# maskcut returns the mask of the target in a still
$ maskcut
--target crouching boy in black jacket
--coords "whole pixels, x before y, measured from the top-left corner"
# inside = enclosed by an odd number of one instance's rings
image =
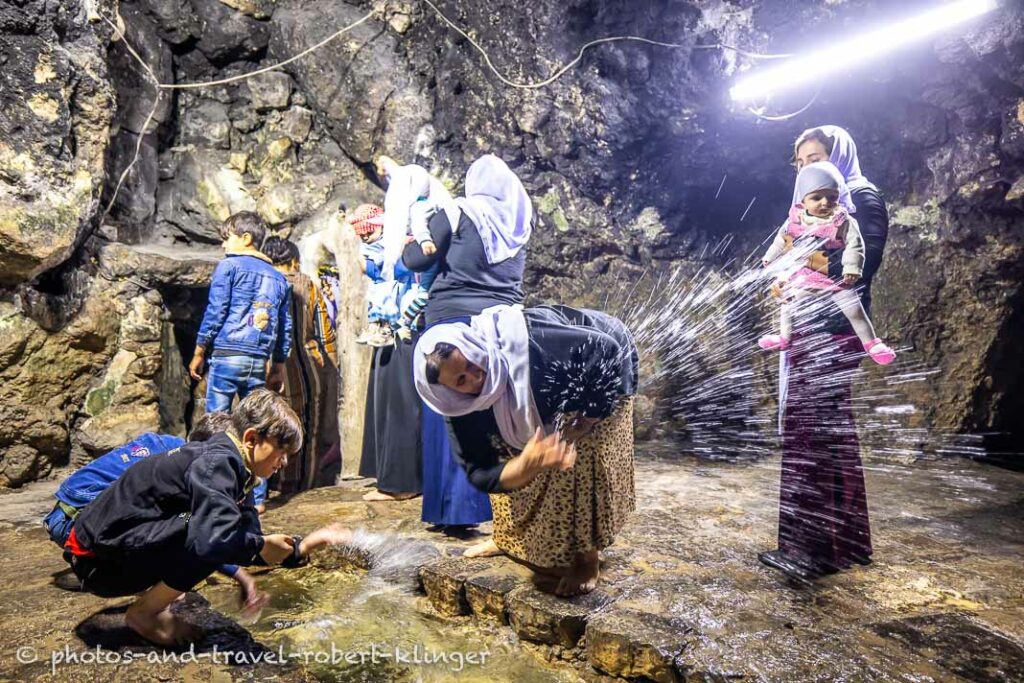
[[[127,610],[126,623],[142,637],[164,646],[193,640],[197,635],[171,613],[168,606],[223,564],[297,566],[315,547],[348,541],[350,534],[343,526],[334,525],[313,531],[304,539],[281,534],[263,535],[251,492],[259,477],[267,478],[287,463],[287,458],[302,447],[301,423],[282,396],[263,389],[252,392],[234,409],[231,428],[203,442],[187,444],[163,454],[151,456],[131,468],[77,517],[65,547],[65,557],[86,590],[107,597],[143,592]]]

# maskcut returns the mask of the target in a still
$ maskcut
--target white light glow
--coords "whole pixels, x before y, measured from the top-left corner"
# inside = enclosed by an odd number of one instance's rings
[[[738,82],[730,91],[732,98],[738,101],[750,101],[780,90],[820,80],[824,75],[854,67],[904,46],[921,40],[993,10],[998,6],[997,0],[958,0],[929,11],[925,13],[837,43],[823,50],[785,62],[779,66],[759,71]]]

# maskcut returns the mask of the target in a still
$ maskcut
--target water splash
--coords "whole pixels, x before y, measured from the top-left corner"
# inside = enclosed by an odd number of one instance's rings
[[[366,569],[369,577],[374,578],[405,591],[412,592],[418,588],[418,568],[441,554],[431,542],[414,540],[395,534],[372,532],[360,528],[353,530],[350,544],[335,547],[334,551]]]
[[[805,262],[813,248],[794,249],[766,268],[761,266],[759,252],[735,261],[726,256],[733,241],[730,236],[701,250],[702,265],[688,263],[660,272],[645,271],[640,280],[622,284],[607,295],[606,309],[623,320],[633,333],[642,358],[641,393],[656,398],[640,425],[654,437],[670,437],[691,453],[711,459],[750,460],[779,452],[778,421],[779,355],[758,349],[757,338],[776,329],[777,301],[767,294],[772,282],[785,279]],[[858,351],[846,359],[828,358],[836,352],[830,347],[807,350],[811,363],[833,368],[815,379],[825,393],[852,384],[854,393],[844,401],[857,417],[860,440],[869,452],[902,460],[953,455],[976,457],[984,455],[981,439],[939,430],[927,424],[928,410],[918,402],[925,381],[934,386],[942,381],[937,368],[927,366],[908,348],[896,348],[900,355],[895,364],[882,368],[859,360],[866,356]],[[826,296],[806,302],[797,312],[795,326],[808,335],[824,331],[838,310]]]

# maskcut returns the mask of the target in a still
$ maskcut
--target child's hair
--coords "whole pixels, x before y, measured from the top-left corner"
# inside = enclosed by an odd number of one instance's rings
[[[821,128],[813,128],[805,131],[798,136],[794,143],[793,151],[793,155],[790,161],[792,164],[796,163],[799,148],[806,142],[814,140],[820,142],[825,148],[830,156],[833,151],[835,143],[834,138],[830,137]]]
[[[263,219],[255,212],[247,211],[241,211],[230,216],[223,224],[220,231],[221,238],[225,239],[231,234],[241,236],[247,233],[251,235],[253,248],[261,251],[267,232],[267,226]]]
[[[273,265],[284,265],[300,259],[300,252],[298,246],[293,242],[287,239],[277,236],[272,235],[266,239],[263,245],[262,253],[270,259]]]
[[[222,411],[216,411],[204,415],[194,426],[188,437],[188,441],[193,442],[205,442],[215,434],[226,431],[232,426],[232,418],[229,413]]]
[[[454,345],[446,342],[438,342],[433,351],[426,355],[425,376],[429,384],[438,384],[440,380],[440,372],[441,366],[451,355],[456,348]]]
[[[248,429],[255,429],[261,439],[271,439],[289,453],[295,454],[301,448],[303,437],[301,421],[282,396],[267,389],[256,389],[237,405],[231,417],[233,431],[240,439]]]

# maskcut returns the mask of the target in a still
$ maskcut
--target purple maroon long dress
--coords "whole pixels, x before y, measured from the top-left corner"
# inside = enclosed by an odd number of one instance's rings
[[[872,551],[866,492],[858,438],[852,408],[852,382],[865,355],[857,338],[820,333],[795,337],[786,358],[788,391],[782,413],[783,449],[779,525],[779,548],[789,556],[808,558],[826,567],[841,569],[870,557]]]

